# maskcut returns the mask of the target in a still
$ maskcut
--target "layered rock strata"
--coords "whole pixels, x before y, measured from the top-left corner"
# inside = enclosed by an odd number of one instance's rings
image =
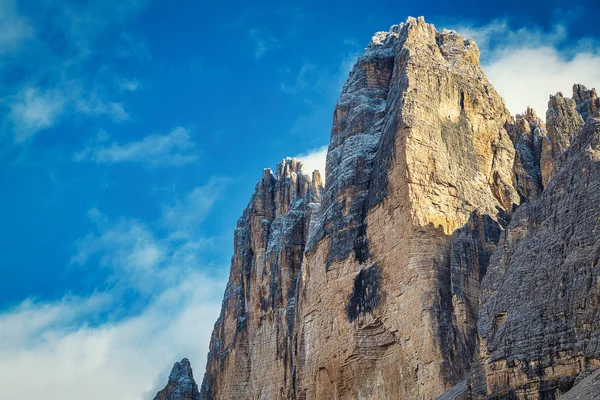
[[[409,20],[375,35],[352,70],[335,109],[326,166],[326,188],[317,172],[308,178],[294,159],[285,159],[274,173],[266,169],[235,231],[231,269],[219,319],[215,325],[201,395],[202,399],[348,399],[363,398],[428,399],[507,398],[554,399],[598,366],[598,262],[600,241],[595,226],[600,219],[598,155],[598,99],[595,91],[575,84],[572,100],[559,93],[551,97],[545,125],[531,109],[513,118],[481,69],[477,44],[453,31],[438,31],[421,18]]]
[[[600,366],[600,206],[600,115],[596,114],[588,119],[581,133],[575,136],[571,145],[558,159],[552,177],[536,202],[522,204],[515,212],[511,223],[503,235],[482,284],[481,307],[478,326],[481,339],[481,357],[486,379],[485,395],[493,394],[510,398],[553,398],[570,388],[578,375]]]
[[[245,211],[239,221],[234,236],[234,255],[231,262],[231,270],[222,305],[221,314],[215,326],[211,341],[206,372],[201,391],[203,398],[216,399],[239,399],[243,398],[266,399],[287,398],[293,393],[294,378],[292,337],[295,329],[296,291],[311,215],[316,210],[323,191],[320,173],[316,170],[311,178],[303,174],[301,162],[287,158],[278,165],[275,174],[269,169],[265,170]]]
[[[506,218],[521,200],[513,185],[514,148],[505,126],[512,118],[478,64],[479,52],[475,43],[451,31],[439,32],[421,19],[413,19],[375,36],[351,72],[336,108],[327,161],[326,188],[315,232],[310,236],[302,269],[297,314],[296,398],[433,398],[466,377],[475,348],[479,282]]]

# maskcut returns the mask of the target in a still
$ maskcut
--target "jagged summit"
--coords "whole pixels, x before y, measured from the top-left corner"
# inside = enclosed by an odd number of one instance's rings
[[[412,399],[453,398],[472,399],[513,398],[543,399],[556,398],[600,365],[599,271],[600,237],[600,198],[600,104],[595,91],[575,84],[572,100],[560,94],[551,96],[545,122],[530,108],[513,118],[480,67],[477,44],[453,31],[437,30],[420,16],[375,34],[350,73],[335,108],[327,157],[325,190],[318,171],[309,179],[298,161],[286,157],[274,170],[265,170],[235,230],[231,268],[220,315],[213,332],[201,394],[202,399],[320,399],[389,398]]]
[[[391,26],[388,31],[375,32],[362,57],[379,57],[384,56],[393,50],[394,45],[398,41],[403,41],[410,30],[417,26],[428,29],[431,32],[435,31],[439,48],[444,56],[450,60],[454,60],[458,57],[465,59],[478,66],[479,60],[479,50],[474,40],[470,38],[466,38],[453,30],[444,29],[438,32],[434,25],[426,23],[424,17],[421,16],[417,18],[408,17],[406,21],[396,25]]]
[[[187,358],[183,358],[180,362],[175,363],[169,376],[168,383],[164,389],[158,392],[154,399],[155,400],[200,400],[200,394],[196,383],[193,377],[193,374],[190,362]]]

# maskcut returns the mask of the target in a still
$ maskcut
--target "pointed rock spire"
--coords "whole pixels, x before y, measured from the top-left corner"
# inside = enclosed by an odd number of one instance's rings
[[[168,383],[166,387],[157,393],[154,400],[200,400],[200,394],[198,388],[198,386],[194,380],[191,365],[188,359],[184,358],[179,362],[175,363],[169,376]]]

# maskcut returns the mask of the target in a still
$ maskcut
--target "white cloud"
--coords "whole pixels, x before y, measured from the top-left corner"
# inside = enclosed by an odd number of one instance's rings
[[[281,82],[280,87],[283,92],[292,94],[296,94],[300,91],[309,88],[315,88],[319,80],[319,76],[322,75],[322,71],[319,71],[316,66],[310,63],[304,63],[300,69],[300,70],[291,83],[289,82]]]
[[[122,91],[133,92],[134,92],[138,90],[140,86],[140,82],[138,80],[134,79],[121,79],[117,82],[119,87]]]
[[[35,30],[31,21],[19,12],[15,0],[0,0],[0,55],[17,50],[18,50],[24,41],[35,38]]]
[[[198,158],[195,152],[195,145],[190,136],[189,131],[182,127],[177,127],[169,133],[165,135],[154,134],[147,136],[140,140],[126,143],[120,143],[114,142],[109,145],[102,143],[93,143],[73,156],[76,161],[93,161],[99,163],[114,163],[133,162],[144,163],[150,166],[177,166],[189,163],[194,161]]]
[[[28,299],[16,307],[0,312],[0,384],[3,400],[15,400],[41,398],[48,400],[108,399],[121,400],[149,399],[166,384],[170,368],[174,362],[186,356],[192,362],[197,382],[201,384],[212,327],[219,314],[226,277],[205,274],[206,264],[199,258],[204,243],[197,233],[175,241],[171,240],[172,232],[189,219],[198,221],[200,215],[209,212],[220,192],[211,189],[215,184],[210,183],[201,188],[194,189],[173,206],[164,208],[165,212],[160,221],[167,220],[171,224],[161,236],[146,224],[131,218],[120,218],[114,222],[95,208],[88,210],[88,218],[97,224],[97,232],[89,234],[76,243],[73,264],[80,264],[79,268],[93,268],[92,256],[99,255],[101,264],[110,268],[112,272],[106,282],[111,288],[91,293],[88,297],[64,296],[61,300],[41,302]],[[123,295],[130,300],[140,295],[140,301],[123,310]],[[211,182],[223,181],[216,178]]]
[[[90,116],[106,116],[116,122],[120,122],[129,119],[129,114],[125,109],[123,104],[118,102],[106,102],[96,95],[91,96],[93,97],[87,98],[80,97],[75,99],[74,104],[77,111]]]
[[[281,46],[278,40],[266,29],[252,28],[248,34],[250,39],[253,44],[254,48],[254,57],[258,59],[265,55],[269,51],[281,48]]]
[[[222,193],[229,180],[224,178],[211,178],[205,185],[197,187],[192,190],[181,200],[177,201],[170,205],[165,205],[163,209],[162,224],[172,231],[171,239],[190,238],[197,231],[199,226],[206,218],[210,210],[217,199]]]
[[[25,303],[0,315],[0,382],[3,400],[16,400],[42,398],[49,400],[77,400],[83,398],[90,400],[131,400],[152,398],[158,389],[166,384],[170,365],[185,356],[191,359],[197,381],[201,382],[213,323],[218,316],[224,280],[196,273],[184,273],[177,284],[165,290],[155,297],[142,313],[116,322],[108,322],[93,326],[75,322],[86,318],[90,310],[99,310],[94,299],[65,299],[52,303]],[[119,303],[113,303],[101,309],[106,312]],[[70,317],[74,321],[65,327],[65,319]]]
[[[157,239],[147,226],[136,220],[123,218],[111,225],[95,208],[88,212],[88,216],[98,224],[98,233],[91,233],[75,243],[76,252],[72,257],[71,262],[77,265],[85,265],[94,255],[99,255],[99,265],[112,269],[114,277],[120,281],[124,281],[138,290],[146,292],[154,290],[156,285],[161,283],[152,278],[159,278],[161,268],[165,268],[162,263],[168,255],[168,246]]]
[[[328,146],[322,146],[322,147],[308,151],[308,152],[295,156],[294,157],[302,162],[303,166],[303,173],[311,174],[315,170],[319,170],[321,174],[322,179],[325,179],[325,168]]]
[[[545,118],[549,95],[561,91],[566,96],[571,96],[573,83],[582,83],[589,87],[600,87],[600,44],[590,40],[570,41],[568,30],[565,26],[558,24],[550,32],[534,27],[511,29],[507,21],[496,21],[486,26],[480,27],[457,27],[457,31],[476,40],[482,52],[482,66],[490,81],[504,99],[510,112],[514,114],[524,112],[527,106],[531,106],[541,118]]]
[[[41,130],[49,128],[54,125],[64,111],[65,105],[68,100],[62,92],[57,90],[49,90],[43,91],[37,88],[31,87],[26,87],[18,92],[9,106],[10,111],[8,117],[14,132],[14,136],[15,142],[22,142],[27,140]]]
[[[147,0],[91,0],[82,5],[71,2],[38,2],[34,8],[29,7],[27,16],[21,15],[15,0],[0,0],[0,73],[8,71],[10,76],[22,76],[21,80],[13,80],[4,90],[2,106],[6,107],[3,127],[6,135],[12,135],[16,143],[25,142],[33,138],[37,133],[61,123],[68,122],[70,117],[77,115],[92,117],[106,117],[116,122],[128,120],[129,115],[124,104],[116,97],[124,91],[133,91],[138,88],[136,81],[128,81],[118,88],[114,88],[114,78],[103,75],[104,67],[99,69],[91,55],[97,54],[96,41],[104,32],[123,23],[145,6]],[[128,35],[120,37],[131,53],[141,57],[145,49]],[[52,34],[42,35],[43,31]]]

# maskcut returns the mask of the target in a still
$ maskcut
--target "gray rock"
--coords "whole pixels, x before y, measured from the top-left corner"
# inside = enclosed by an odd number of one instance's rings
[[[567,390],[581,371],[600,366],[600,228],[600,117],[598,113],[589,119],[581,133],[575,136],[572,145],[559,157],[561,168],[554,168],[554,175],[538,199],[530,204],[526,203],[517,209],[491,260],[487,275],[483,279],[478,329],[482,342],[480,355],[484,360],[487,390],[491,394],[513,394],[519,396],[553,396]]]
[[[188,359],[184,358],[179,362],[175,363],[169,376],[168,383],[164,389],[158,392],[154,399],[155,400],[200,400],[200,395],[198,387],[193,377],[192,369]]]

